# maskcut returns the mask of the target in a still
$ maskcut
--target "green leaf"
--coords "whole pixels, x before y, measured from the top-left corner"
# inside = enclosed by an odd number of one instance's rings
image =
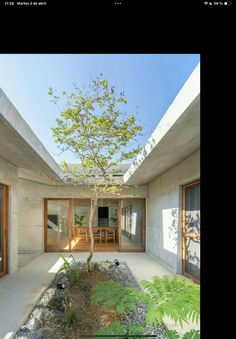
[[[53,91],[52,87],[49,87],[48,91],[48,95],[53,96]]]
[[[120,103],[126,103],[126,99],[123,92],[117,97],[115,90],[115,86],[111,86],[109,92],[107,89],[109,85],[108,80],[102,78],[102,76],[98,76],[90,85],[88,90],[75,84],[72,93],[68,92],[62,91],[63,98],[54,95],[52,87],[49,87],[48,93],[52,98],[51,102],[65,108],[60,109],[60,115],[56,120],[55,125],[52,129],[53,136],[56,143],[61,152],[69,151],[73,153],[77,159],[80,165],[77,169],[72,169],[64,164],[63,169],[66,176],[73,183],[80,181],[89,188],[92,197],[95,192],[99,195],[101,193],[109,193],[115,195],[122,189],[121,185],[116,185],[115,179],[111,177],[109,170],[112,165],[115,169],[119,163],[124,160],[130,160],[138,153],[138,146],[130,147],[129,143],[133,143],[133,139],[140,134],[142,127],[137,125],[135,116],[120,109]]]
[[[200,339],[200,332],[201,331],[192,329],[188,332],[187,332],[183,335],[183,339]]]
[[[126,331],[126,335],[143,335],[144,333],[144,329],[141,325],[137,324],[132,324],[128,326]]]
[[[146,321],[147,325],[151,326],[155,326],[158,322],[161,322],[163,315],[161,311],[161,309],[156,308],[152,307],[148,309],[146,316]]]
[[[179,339],[181,338],[179,334],[178,334],[176,330],[168,330],[167,329],[166,334],[168,338],[169,339]]]
[[[108,86],[108,80],[104,80],[103,83],[103,89],[106,89]]]
[[[118,321],[114,321],[116,322],[112,322],[108,327],[99,329],[95,333],[95,335],[122,335],[123,333],[123,336],[119,337],[120,339],[124,338],[124,334],[127,334],[124,332],[126,332],[124,328],[120,322]],[[98,338],[100,338],[99,336]]]

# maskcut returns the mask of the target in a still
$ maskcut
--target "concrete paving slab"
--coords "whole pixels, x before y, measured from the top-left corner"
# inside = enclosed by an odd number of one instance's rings
[[[18,254],[18,268],[19,268],[29,263],[43,253],[41,253],[41,252],[39,253],[22,253]]]

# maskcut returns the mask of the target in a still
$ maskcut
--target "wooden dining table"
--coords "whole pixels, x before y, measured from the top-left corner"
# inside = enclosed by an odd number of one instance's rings
[[[96,231],[104,232],[104,233],[108,230],[115,230],[115,241],[118,241],[118,226],[102,226],[98,227],[92,227],[92,230],[98,232]],[[74,232],[74,236],[76,231],[76,236],[78,236],[79,238],[80,230],[83,231],[83,234],[85,234],[87,239],[89,236],[89,227],[85,226],[74,226],[73,228]],[[85,230],[87,232],[84,232]]]

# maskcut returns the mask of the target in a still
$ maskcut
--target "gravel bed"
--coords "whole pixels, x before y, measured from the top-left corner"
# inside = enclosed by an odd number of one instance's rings
[[[64,299],[64,289],[57,288],[59,284],[66,288],[69,284],[68,280],[65,273],[59,273],[55,278],[41,297],[22,327],[18,331],[14,337],[14,339],[54,339],[53,337],[49,338],[41,331],[41,327],[46,324],[51,327],[56,324],[61,317],[62,311],[61,306]],[[108,274],[115,280],[125,287],[133,287],[141,290],[141,288],[128,266],[122,261],[119,266],[104,261],[98,263],[102,271]],[[136,311],[127,313],[129,320],[134,324],[145,324],[145,317],[147,310],[146,304],[138,303],[137,306]],[[145,334],[148,335],[156,335],[156,338],[161,339],[169,339],[165,334],[165,329],[160,325],[153,327],[146,327]],[[79,271],[83,271],[85,268],[85,263],[78,262],[77,265]],[[128,320],[124,319],[123,322],[124,326],[128,324]],[[64,326],[62,324],[56,326]]]

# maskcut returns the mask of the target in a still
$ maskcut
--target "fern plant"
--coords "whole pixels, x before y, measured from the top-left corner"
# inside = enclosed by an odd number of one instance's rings
[[[117,336],[121,335],[121,337],[115,337],[119,339],[124,339],[125,336],[134,336],[135,339],[135,335],[142,335],[144,332],[144,330],[142,326],[138,324],[131,324],[126,327],[123,325],[118,321],[113,321],[108,327],[99,329],[95,333],[95,335],[104,336],[113,335],[117,335]]]
[[[168,338],[169,339],[180,339],[180,335],[178,334],[176,330],[168,330],[167,329],[166,334]]]
[[[183,336],[179,334],[178,334],[176,330],[170,330],[166,331],[166,335],[168,336],[168,339],[200,339],[200,331],[198,330],[191,329],[191,330],[185,333],[184,334]]]
[[[96,331],[94,335],[101,336],[117,335],[121,335],[121,337],[117,337],[117,339],[121,339],[124,338],[125,332],[124,328],[120,322],[118,321],[113,321],[109,326],[105,328],[101,328]],[[101,337],[95,337],[97,339]]]
[[[161,278],[156,277],[151,281],[142,281],[141,283],[145,289],[141,290],[133,288],[125,288],[120,284],[112,280],[108,281],[99,282],[94,285],[92,289],[91,301],[94,303],[99,303],[104,310],[114,308],[117,314],[127,316],[126,311],[134,311],[138,302],[146,304],[148,309],[145,319],[147,325],[154,326],[158,323],[162,323],[165,315],[169,317],[182,326],[184,322],[187,323],[190,321],[198,323],[200,318],[200,289],[199,285],[194,284],[190,281],[178,276],[171,277],[165,276]],[[185,333],[183,339],[198,339],[200,335],[198,331],[192,330],[189,332]],[[174,331],[169,331],[169,338],[174,339],[180,338],[178,333]]]
[[[188,280],[176,275],[177,276],[171,277],[165,276],[161,278],[156,277],[151,281],[142,281],[141,283],[144,288],[143,291],[129,287],[127,290],[137,301],[143,302],[149,307],[146,315],[146,324],[152,326],[159,322],[163,322],[163,317],[168,316],[183,327],[183,323],[189,323],[189,321],[199,324],[200,314],[200,289],[199,285],[195,284]]]
[[[183,335],[182,339],[200,339],[200,332],[199,330],[195,330],[193,329],[187,332]]]
[[[121,315],[130,310],[131,311],[135,310],[136,306],[136,300],[132,294],[128,292],[126,288],[125,288],[119,283],[112,280],[102,281],[95,283],[92,288],[91,299],[91,303],[98,303],[102,305],[102,310],[107,310],[111,308],[114,308],[117,314]]]

